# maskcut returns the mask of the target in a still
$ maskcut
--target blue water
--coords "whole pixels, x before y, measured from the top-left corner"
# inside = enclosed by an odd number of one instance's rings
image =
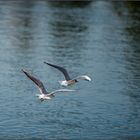
[[[7,1],[1,0],[0,3],[0,87],[0,139],[93,139],[105,140],[114,139],[140,139],[140,45],[140,11],[138,3],[130,2],[93,1],[85,2],[51,2],[43,0],[29,1],[23,0]],[[58,81],[63,79],[63,75],[58,71],[44,64],[42,64],[46,61],[63,66],[68,69],[71,77],[83,74],[87,74],[92,78],[92,82],[81,81],[69,88],[77,90],[74,92],[57,94],[52,100],[40,103],[35,96],[39,92],[35,86],[21,71],[22,67],[37,76],[44,84],[47,90],[51,91],[60,88]]]

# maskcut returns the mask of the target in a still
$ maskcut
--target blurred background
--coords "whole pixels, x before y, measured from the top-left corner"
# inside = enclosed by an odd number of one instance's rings
[[[25,0],[19,1],[17,0],[9,1],[0,0],[0,90],[0,139],[95,139],[102,140],[121,139],[126,140],[131,139],[140,139],[140,45],[140,2],[120,1],[66,1]],[[23,68],[38,77],[44,84],[47,90],[51,91],[60,87],[58,81],[63,79],[63,75],[58,71],[44,64],[44,60],[68,68],[71,78],[82,74],[86,74],[93,78],[91,82],[82,81],[69,88],[74,90],[75,88],[76,92],[57,94],[55,98],[50,101],[40,103],[35,96],[39,91],[35,86],[20,70]]]

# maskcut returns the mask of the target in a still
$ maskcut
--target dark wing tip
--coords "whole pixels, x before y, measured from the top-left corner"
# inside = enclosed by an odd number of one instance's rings
[[[25,69],[21,69],[21,71],[27,75],[28,75],[28,73]]]
[[[54,67],[58,69],[62,68],[61,67],[50,63],[45,61],[44,62],[44,63],[50,66]]]
[[[49,63],[48,62],[44,61],[44,64],[53,65]]]
[[[26,72],[26,70],[22,69],[21,68],[21,72],[27,73]]]
[[[50,66],[54,67],[58,69],[64,69],[64,68],[59,66],[55,64],[52,64],[48,62],[44,61],[44,63]]]
[[[47,92],[42,82],[34,76],[28,73],[26,70],[22,69],[20,70],[30,79],[37,85],[39,89],[42,94],[47,94]]]
[[[70,80],[71,79],[66,69],[63,67],[56,65],[46,62],[43,62],[46,64],[55,68],[59,70],[63,73],[66,80]]]
[[[23,69],[20,70],[29,78],[31,77],[29,73],[27,71]]]

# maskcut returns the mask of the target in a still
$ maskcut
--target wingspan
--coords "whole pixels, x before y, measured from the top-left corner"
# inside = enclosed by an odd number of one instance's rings
[[[24,72],[24,74],[36,84],[39,89],[40,93],[43,94],[48,94],[48,93],[45,88],[42,82],[38,79],[33,76],[26,71],[22,69],[22,72]]]
[[[65,78],[67,81],[71,79],[66,69],[62,67],[52,64],[48,63],[49,62],[44,62],[45,64],[49,64],[48,65],[53,67],[59,70],[64,74]]]
[[[64,89],[60,89],[56,90],[50,93],[47,95],[51,94],[50,95],[54,94],[58,92],[67,92],[74,91],[76,90]]]

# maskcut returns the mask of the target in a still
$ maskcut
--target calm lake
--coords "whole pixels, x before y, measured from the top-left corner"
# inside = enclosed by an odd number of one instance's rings
[[[60,1],[54,2],[42,0],[21,0],[7,1],[1,0],[0,5],[0,90],[0,139],[44,139],[70,139],[113,140],[139,140],[140,138],[140,10],[138,2],[89,1],[77,2],[64,2]],[[44,84],[47,90],[52,91],[61,88],[58,82],[64,78],[62,74],[57,70],[43,63],[46,61],[63,66],[67,69],[71,77],[86,74],[90,76],[92,80],[91,82],[81,81],[67,88],[77,90],[73,92],[56,94],[56,97],[51,100],[40,103],[36,96],[39,92],[33,82],[27,78],[20,70],[23,68],[38,77]]]

